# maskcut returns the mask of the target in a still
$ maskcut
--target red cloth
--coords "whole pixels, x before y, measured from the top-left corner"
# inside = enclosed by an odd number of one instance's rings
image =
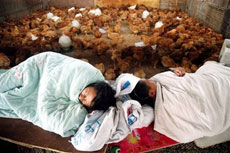
[[[153,123],[146,127],[142,128],[133,130],[131,134],[130,134],[123,140],[117,143],[110,144],[111,147],[115,147],[116,146],[120,148],[120,153],[130,153],[130,152],[134,153],[138,153],[142,152],[155,150],[158,149],[163,148],[174,145],[179,144],[179,143],[153,130]]]

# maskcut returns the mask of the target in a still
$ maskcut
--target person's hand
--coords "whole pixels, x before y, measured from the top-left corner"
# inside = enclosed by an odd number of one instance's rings
[[[177,67],[174,71],[174,72],[177,76],[181,76],[180,77],[185,75],[185,69],[182,67]]]

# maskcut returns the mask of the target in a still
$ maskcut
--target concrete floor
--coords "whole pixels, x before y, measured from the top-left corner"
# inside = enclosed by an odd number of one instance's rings
[[[148,153],[229,153],[230,151],[230,141],[223,143],[206,148],[202,149],[197,147],[193,142],[185,144],[182,144],[174,146],[167,148],[162,149],[150,152]]]
[[[182,144],[162,149],[149,152],[147,153],[230,153],[230,141],[223,143],[206,148],[202,149],[197,147],[196,146],[193,142],[185,144]],[[0,152],[5,153],[56,153],[54,152],[45,150],[34,148],[28,148],[17,145],[1,140],[0,141],[0,148],[1,146]],[[109,147],[106,153],[111,153],[110,149]]]
[[[223,143],[206,148],[202,149],[197,147],[193,142],[189,143],[176,145],[171,147],[161,149],[153,151],[145,152],[148,153],[230,153],[230,141]],[[111,151],[109,147],[106,153],[111,153]]]

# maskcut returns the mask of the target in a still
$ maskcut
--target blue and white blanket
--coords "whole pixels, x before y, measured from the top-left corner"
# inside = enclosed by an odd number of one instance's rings
[[[94,151],[99,150],[106,144],[108,144],[121,141],[122,140],[135,129],[138,128],[146,127],[151,124],[154,119],[154,109],[149,106],[141,106],[140,103],[134,100],[128,100],[124,102],[117,101],[117,107],[110,107],[106,112],[98,111],[97,110],[87,115],[86,119],[77,132],[71,139],[71,142],[77,150],[86,151]]]
[[[54,132],[64,137],[74,135],[79,127],[83,122],[87,113],[87,111],[79,101],[78,97],[82,90],[88,85],[96,81],[103,81],[104,78],[101,72],[88,63],[83,61],[53,52],[46,52],[31,57],[20,64],[6,71],[1,71],[0,78],[0,116],[5,117],[22,118],[20,119],[26,120],[46,130]]]

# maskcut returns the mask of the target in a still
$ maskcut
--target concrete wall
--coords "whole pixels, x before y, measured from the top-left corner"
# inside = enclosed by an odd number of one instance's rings
[[[224,16],[223,23],[222,21],[221,33],[223,33],[225,38],[229,38],[230,40],[230,5],[227,10],[226,8],[226,10]]]
[[[159,4],[160,2],[160,4],[159,8],[162,9],[171,9],[172,10],[176,7],[178,7],[180,10],[185,11],[186,5],[186,0],[160,0]]]
[[[48,2],[48,0],[1,0],[0,4],[0,22],[6,20],[8,18],[19,18],[27,15],[39,9],[45,8]]]
[[[72,6],[78,7],[93,6],[94,6],[94,0],[49,0],[49,5],[52,6],[59,7],[57,8],[64,7],[74,7]]]
[[[226,32],[229,33],[229,24],[230,26],[229,19],[229,6],[230,0],[186,0],[186,6],[185,10],[190,16],[194,17],[200,21],[202,23],[210,27],[216,31],[218,32],[222,32],[224,36],[229,38],[229,34],[226,34]]]

